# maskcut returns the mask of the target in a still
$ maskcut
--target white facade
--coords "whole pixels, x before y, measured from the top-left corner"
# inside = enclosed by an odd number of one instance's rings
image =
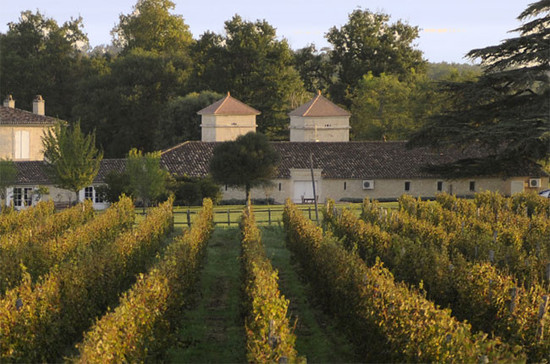
[[[7,188],[5,206],[12,206],[17,210],[22,210],[35,205],[40,201],[46,201],[53,200],[58,207],[65,207],[75,202],[75,194],[67,190],[52,186],[24,185]],[[92,200],[94,209],[99,210],[105,209],[111,204],[102,200],[96,189],[97,185],[85,187],[85,188],[79,191],[79,201],[84,201],[86,198]],[[39,193],[41,187],[47,187],[48,193],[43,195]]]

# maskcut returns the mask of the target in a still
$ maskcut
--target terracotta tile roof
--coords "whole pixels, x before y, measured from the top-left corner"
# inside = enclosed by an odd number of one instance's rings
[[[399,179],[434,178],[438,176],[423,171],[426,165],[437,165],[451,162],[465,158],[482,156],[478,149],[466,152],[458,150],[435,151],[425,148],[407,149],[405,142],[272,142],[273,147],[279,152],[281,158],[277,178],[290,178],[290,169],[310,169],[310,154],[313,154],[314,169],[322,169],[323,178],[340,179]],[[209,164],[216,142],[189,141],[164,151],[161,158],[162,164],[171,172],[177,175],[186,175],[192,177],[202,177],[208,174]],[[541,170],[533,166],[524,166],[523,170],[517,170],[515,176],[540,176]]]
[[[98,174],[94,180],[94,183],[99,183],[104,182],[105,178],[110,172],[114,171],[120,173],[124,172],[126,168],[126,159],[104,159],[101,161],[100,168]]]
[[[19,109],[2,106],[0,106],[0,125],[52,125],[56,123],[57,119],[47,116],[38,115],[31,112]]]
[[[18,161],[14,162],[16,167],[18,171],[16,179],[16,183],[20,185],[25,185],[29,184],[36,185],[47,184],[51,184],[51,183],[46,171],[46,166],[45,162],[41,161]]]
[[[352,115],[347,111],[336,105],[326,98],[319,93],[313,99],[306,103],[300,106],[288,114],[290,116],[317,117],[342,116],[348,116]]]
[[[46,161],[16,161],[15,164],[18,171],[16,183],[21,185],[25,185],[29,184],[33,185],[44,184],[54,184],[48,174]],[[93,183],[102,183],[109,172],[114,171],[121,172],[125,170],[126,164],[126,159],[105,159],[101,161],[99,173],[94,180]]]
[[[259,115],[260,111],[257,110],[230,96],[228,92],[227,96],[219,100],[205,108],[197,112],[197,114],[202,115]]]

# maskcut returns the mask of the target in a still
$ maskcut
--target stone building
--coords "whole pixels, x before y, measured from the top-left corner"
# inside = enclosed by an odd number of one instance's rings
[[[294,110],[288,114],[290,118],[290,142],[347,142],[350,140],[349,135],[350,125],[349,121],[351,114],[333,103],[327,99],[319,92],[313,99]]]
[[[0,106],[0,158],[16,161],[35,161],[44,159],[42,144],[42,137],[45,131],[54,126],[57,121],[55,118],[45,116],[45,102],[39,94],[33,101],[33,112],[30,112],[15,108],[15,101],[10,94],[4,101],[3,106]]]
[[[259,111],[251,107],[232,97],[228,91],[227,96],[197,112],[201,117],[201,140],[207,142],[220,142],[224,141],[235,140],[237,136],[256,131],[256,116],[260,114]]]
[[[324,202],[329,198],[339,201],[360,201],[366,197],[382,200],[395,200],[403,194],[409,194],[415,197],[432,198],[438,193],[445,192],[466,197],[485,190],[497,191],[505,195],[528,190],[537,191],[548,187],[549,176],[535,164],[524,164],[506,176],[484,176],[449,179],[429,172],[425,167],[443,164],[466,158],[483,156],[481,149],[472,148],[467,150],[456,149],[434,150],[427,148],[407,149],[405,141],[387,142],[349,141],[349,113],[319,94],[290,113],[290,141],[271,143],[280,155],[280,163],[271,186],[251,190],[251,198],[270,198],[279,203],[283,203],[287,197],[298,203],[313,199],[311,168],[313,172],[318,202]],[[33,204],[39,199],[52,199],[59,204],[65,204],[74,198],[71,192],[54,187],[45,170],[42,154],[33,152],[42,149],[41,141],[30,128],[36,127],[42,133],[44,129],[52,126],[56,119],[16,109],[7,99],[8,105],[0,108],[0,128],[6,128],[0,136],[2,143],[0,149],[14,158],[19,172],[16,185],[8,189],[8,202],[20,208]],[[199,111],[202,121],[202,140],[185,142],[163,151],[161,155],[161,164],[174,176],[204,177],[208,175],[209,165],[215,145],[256,130],[256,117],[260,112],[232,97],[228,93],[226,97]],[[100,171],[92,184],[80,191],[80,199],[88,198],[93,200],[95,208],[101,209],[109,205],[97,195],[95,188],[104,182],[106,175],[111,171],[123,172],[126,164],[125,159],[107,159],[102,161]],[[29,130],[28,152],[12,154],[16,145],[21,146],[27,144],[12,141],[17,130]],[[244,199],[244,191],[221,186],[224,199]],[[50,194],[43,196],[36,195],[40,185],[49,188]],[[15,158],[24,155],[28,158]]]

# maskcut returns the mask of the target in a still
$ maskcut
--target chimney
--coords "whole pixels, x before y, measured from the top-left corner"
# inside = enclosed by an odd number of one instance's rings
[[[35,114],[44,116],[45,114],[45,102],[41,95],[37,95],[33,101],[33,113]]]
[[[11,94],[7,96],[3,103],[3,105],[4,107],[15,108],[15,101],[12,96]]]

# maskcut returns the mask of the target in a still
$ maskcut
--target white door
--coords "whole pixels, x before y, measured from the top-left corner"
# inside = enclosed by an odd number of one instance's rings
[[[313,188],[311,180],[309,181],[294,181],[294,189],[293,202],[298,203],[302,203],[302,198],[310,199],[314,199],[313,192]],[[316,179],[315,183],[316,193],[318,197],[319,195],[320,187],[318,182]]]

